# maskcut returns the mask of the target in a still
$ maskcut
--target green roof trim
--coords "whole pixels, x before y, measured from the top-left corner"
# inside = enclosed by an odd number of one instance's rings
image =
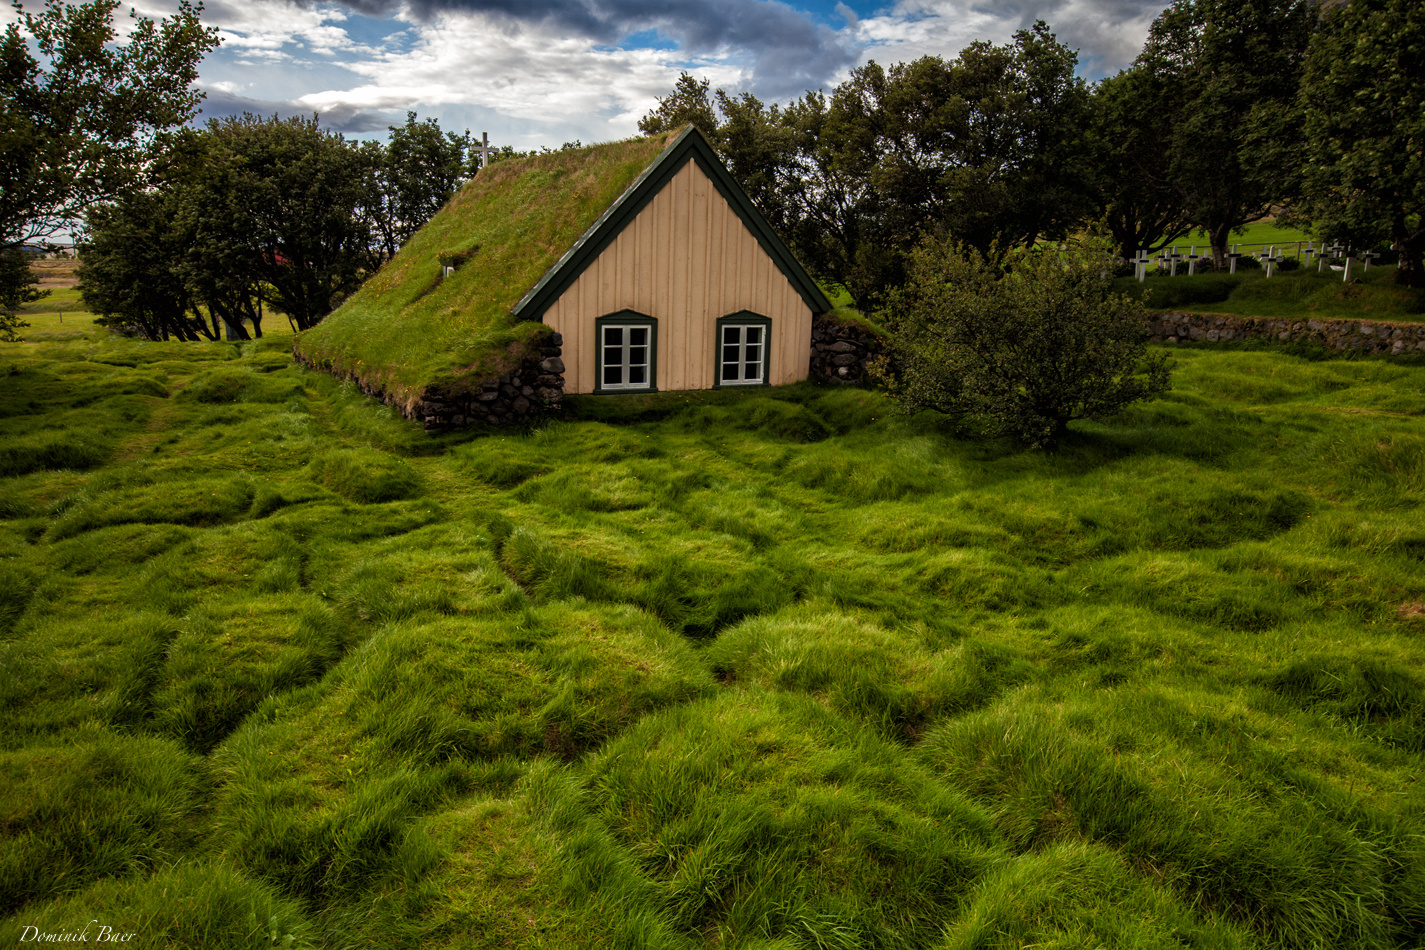
[[[545,313],[596,258],[601,254],[690,160],[696,162],[815,315],[833,310],[832,304],[746,195],[701,132],[694,125],[687,125],[623,193],[517,303],[511,312],[520,320],[540,321]]]

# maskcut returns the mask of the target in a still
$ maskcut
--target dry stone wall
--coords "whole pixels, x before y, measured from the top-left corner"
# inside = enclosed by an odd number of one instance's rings
[[[869,328],[853,322],[844,322],[822,315],[813,319],[810,365],[810,376],[813,380],[845,384],[859,384],[867,381],[866,366],[868,360],[880,354],[883,346],[883,340]]]
[[[1197,341],[1211,342],[1253,339],[1271,340],[1280,342],[1307,341],[1335,350],[1394,355],[1425,352],[1425,324],[1343,319],[1257,318],[1217,314],[1162,312],[1151,317],[1152,339],[1156,342],[1175,343]]]

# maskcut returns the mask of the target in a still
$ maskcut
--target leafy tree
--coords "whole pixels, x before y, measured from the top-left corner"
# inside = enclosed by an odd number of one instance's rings
[[[710,81],[706,79],[699,80],[684,72],[680,76],[670,96],[659,98],[657,107],[642,118],[638,124],[640,131],[649,136],[666,131],[676,130],[689,123],[694,124],[706,135],[713,136],[718,130],[719,124],[709,94]]]
[[[94,206],[85,214],[86,238],[80,251],[79,286],[87,308],[101,315],[95,323],[139,334],[150,340],[220,340],[219,309],[211,308],[205,313],[183,275],[184,262],[193,249],[192,235],[182,226],[176,182],[184,180],[192,168],[174,168],[176,155],[155,171],[151,187],[130,192],[114,202]],[[240,338],[247,333],[240,325],[229,329],[229,338]]]
[[[1191,223],[1207,232],[1216,267],[1224,267],[1231,231],[1267,216],[1296,186],[1300,133],[1296,97],[1316,12],[1312,0],[1176,0],[1155,21],[1135,68],[1145,71],[1159,87],[1172,89],[1181,101],[1174,129],[1168,174],[1185,191]]]
[[[1163,249],[1191,230],[1186,189],[1169,177],[1179,96],[1174,87],[1143,69],[1131,69],[1099,82],[1092,95],[1087,166],[1090,171],[1090,195],[1098,216],[1113,238],[1119,258],[1134,259],[1140,251],[1154,252]]]
[[[310,328],[328,314],[378,266],[380,257],[364,207],[374,172],[370,153],[319,127],[316,118],[264,119],[247,115],[210,122],[204,133],[205,152],[198,168],[181,189],[180,216],[194,243],[186,263],[186,279],[204,305],[220,313],[231,329],[261,319],[264,300],[285,313],[298,330]]]
[[[48,0],[39,13],[24,12],[16,2],[17,19],[0,38],[0,245],[12,246],[62,230],[87,207],[121,192],[132,184],[157,135],[190,119],[202,94],[192,87],[202,55],[219,43],[217,30],[200,26],[200,7],[181,0],[175,17],[157,22],[138,17],[125,43],[115,44],[118,33],[111,19],[119,0],[98,0],[78,5]]]
[[[19,247],[0,248],[0,342],[14,342],[20,339],[17,331],[30,325],[18,317],[17,310],[23,305],[48,295],[50,291],[41,291],[36,288],[37,282],[30,268],[29,256]]]
[[[368,160],[377,173],[370,180],[371,191],[367,204],[372,226],[380,242],[384,259],[388,259],[450,199],[471,171],[468,164],[472,140],[468,130],[462,136],[451,132],[443,133],[435,118],[419,123],[415,112],[408,112],[405,125],[389,127],[390,135],[384,148],[376,143],[367,143]]]
[[[225,334],[229,340],[260,336],[267,305],[280,309],[298,330],[315,325],[380,264],[383,250],[368,213],[371,196],[380,181],[380,154],[321,129],[315,120],[246,117],[211,121],[204,130],[175,137],[163,161],[152,168],[147,188],[91,210],[83,276],[85,298],[112,323],[134,327],[159,339],[167,332],[184,339]],[[213,323],[210,333],[202,323],[203,314]]]
[[[890,356],[875,369],[905,411],[934,410],[975,420],[994,433],[1013,436],[1034,447],[1051,447],[1063,437],[1071,420],[1107,415],[1131,403],[1166,392],[1170,382],[1166,355],[1146,356],[1147,322],[1141,307],[1126,297],[1113,295],[1105,247],[1079,247],[1066,253],[1014,250],[998,264],[994,257],[949,240],[929,241],[911,254],[909,282],[893,294],[884,317],[890,333]]]
[[[1085,197],[1084,134],[1090,99],[1086,84],[1074,74],[1078,59],[1041,21],[1015,34],[1014,43],[997,47],[981,42],[966,48],[953,64],[951,90],[955,107],[949,131],[955,146],[947,150],[950,168],[943,183],[948,186],[947,209],[941,225],[985,254],[993,246],[1033,246],[1039,239],[1062,240],[1089,212]]]
[[[1396,281],[1415,288],[1425,286],[1422,257],[1425,253],[1425,7],[1411,0],[1355,0],[1329,11],[1312,43],[1302,90],[1308,162],[1304,182],[1308,213],[1327,239],[1343,239],[1359,249],[1389,238],[1400,252]]]

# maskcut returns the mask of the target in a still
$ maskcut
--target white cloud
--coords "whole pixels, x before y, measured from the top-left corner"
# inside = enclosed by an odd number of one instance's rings
[[[653,107],[685,68],[731,89],[743,88],[750,78],[746,67],[710,59],[687,62],[674,51],[651,49],[622,50],[600,47],[586,39],[562,36],[553,28],[500,21],[478,15],[443,14],[426,23],[411,23],[417,38],[411,47],[344,62],[343,67],[371,80],[363,86],[309,93],[298,101],[319,108],[402,109],[421,103],[478,106],[506,116],[572,130],[566,137],[580,136],[593,141],[626,136],[635,132],[637,119]]]
[[[1153,20],[1168,4],[1162,0],[1012,0],[996,3],[981,3],[974,0],[899,0],[886,11],[857,23],[858,37],[866,46],[866,56],[884,63],[908,60],[924,55],[952,57],[972,41],[1008,42],[1016,30],[1030,26],[1037,19],[1044,19],[1062,42],[1080,52],[1081,68],[1092,74],[1110,73],[1128,66],[1141,49]]]

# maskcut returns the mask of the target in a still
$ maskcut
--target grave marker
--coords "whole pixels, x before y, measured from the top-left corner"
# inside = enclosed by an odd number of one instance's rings
[[[495,151],[490,148],[488,133],[482,133],[482,139],[480,144],[472,146],[472,151],[480,155],[479,169],[487,166],[489,162],[489,156]]]
[[[1131,261],[1135,266],[1135,276],[1139,282],[1145,282],[1147,274],[1147,267],[1151,260],[1146,250],[1140,250],[1137,256]]]

